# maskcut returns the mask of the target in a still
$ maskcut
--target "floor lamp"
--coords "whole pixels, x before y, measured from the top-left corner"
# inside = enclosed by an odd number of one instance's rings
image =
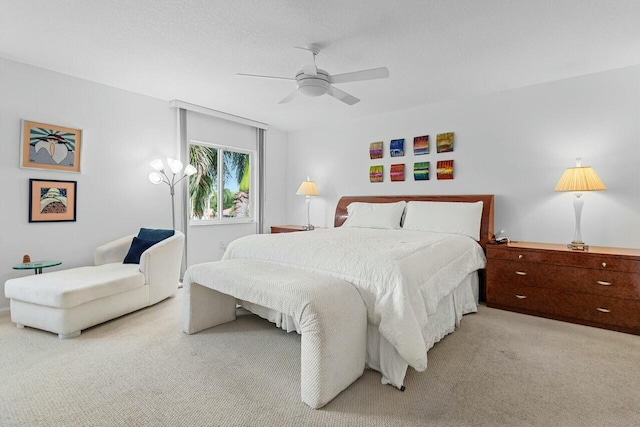
[[[588,166],[581,166],[581,158],[576,158],[576,167],[566,169],[556,186],[554,191],[565,191],[574,192],[575,229],[573,241],[566,246],[570,249],[587,251],[588,247],[582,239],[581,232],[581,214],[584,203],[582,197],[582,192],[589,191],[595,191],[606,190],[605,186],[593,168]]]
[[[175,205],[174,200],[175,190],[175,185],[177,184],[185,178],[192,175],[197,171],[195,167],[189,164],[183,169],[183,163],[179,160],[168,158],[166,160],[169,170],[171,173],[171,179],[165,171],[165,167],[163,161],[160,159],[153,160],[150,164],[154,171],[149,173],[149,180],[154,184],[166,183],[169,186],[171,198],[172,218],[172,226],[175,231],[176,226],[175,221]],[[177,180],[176,178],[182,171],[182,175]]]

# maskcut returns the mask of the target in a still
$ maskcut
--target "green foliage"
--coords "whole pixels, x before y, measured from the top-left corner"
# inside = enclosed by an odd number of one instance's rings
[[[189,178],[189,195],[192,202],[192,212],[194,216],[199,217],[204,216],[207,200],[214,199],[217,206],[217,198],[215,195],[217,184],[217,149],[198,145],[190,145],[189,154],[189,163],[196,168],[196,173]]]
[[[189,161],[196,169],[196,173],[189,178],[189,194],[192,206],[192,215],[197,218],[202,218],[208,206],[216,213],[218,209],[218,195],[217,191],[218,181],[218,148],[196,145],[189,145]],[[224,151],[223,157],[224,165],[223,171],[225,180],[235,179],[238,184],[239,192],[250,192],[250,158],[248,154],[231,151]],[[226,216],[234,216],[234,209],[238,194],[225,187],[222,196],[222,210],[231,209]],[[235,176],[230,175],[235,170]]]
[[[248,192],[250,189],[250,169],[249,164],[250,162],[248,158],[245,164],[243,172],[242,177],[239,183],[239,191]]]

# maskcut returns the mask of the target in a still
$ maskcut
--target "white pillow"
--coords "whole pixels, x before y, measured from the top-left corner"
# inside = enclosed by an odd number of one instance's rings
[[[412,230],[451,233],[467,235],[477,241],[480,241],[480,229],[483,206],[483,202],[479,201],[474,203],[464,202],[448,202],[410,201],[407,205],[402,229]]]
[[[393,203],[375,203],[353,202],[347,206],[347,212],[348,216],[343,225],[345,227],[356,227],[386,229],[399,229],[406,202],[402,201]]]

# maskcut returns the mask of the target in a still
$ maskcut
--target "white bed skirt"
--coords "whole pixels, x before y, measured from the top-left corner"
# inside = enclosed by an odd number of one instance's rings
[[[479,293],[479,281],[477,272],[473,272],[466,277],[452,292],[440,300],[434,314],[428,314],[428,321],[423,331],[427,351],[444,337],[455,330],[464,314],[476,312]],[[366,363],[368,367],[382,373],[382,384],[391,384],[398,388],[402,387],[408,364],[405,360],[401,358],[397,351],[378,331],[378,326],[368,323],[367,328],[367,348]],[[293,317],[281,313],[246,301],[240,301],[240,305],[247,310],[273,323],[287,332],[295,331],[301,334],[301,329]]]

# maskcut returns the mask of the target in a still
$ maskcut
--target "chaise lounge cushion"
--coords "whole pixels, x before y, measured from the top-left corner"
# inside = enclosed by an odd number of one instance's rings
[[[175,231],[171,229],[153,229],[141,228],[137,236],[139,239],[150,240],[154,241],[156,243],[172,236],[175,234]]]
[[[175,231],[171,229],[153,229],[141,228],[137,237],[134,237],[128,252],[123,261],[124,264],[139,264],[141,255],[143,252],[152,246],[174,235]]]
[[[71,308],[87,302],[111,296],[145,286],[145,278],[137,264],[110,263],[98,266],[82,267],[39,275],[26,276],[19,279],[7,281],[5,285],[5,296],[8,298],[45,306],[61,308]],[[43,276],[50,285],[55,283],[55,287],[42,282]]]
[[[140,264],[140,258],[143,252],[158,242],[151,240],[147,240],[136,237],[134,237],[131,245],[127,254],[124,259],[123,264]]]

